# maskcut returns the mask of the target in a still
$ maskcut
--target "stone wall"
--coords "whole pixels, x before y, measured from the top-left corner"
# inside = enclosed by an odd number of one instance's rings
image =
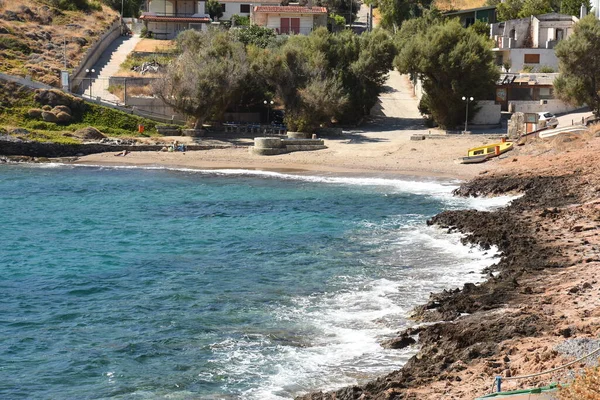
[[[117,152],[125,150],[132,151],[160,151],[164,145],[117,145],[93,143],[94,144],[64,144],[35,142],[15,141],[8,141],[0,140],[0,155],[15,156],[45,157],[49,158],[78,156],[108,152]],[[226,148],[229,146],[199,145],[190,145],[186,147],[188,151],[207,150],[221,148]]]
[[[557,99],[548,99],[546,104],[540,104],[540,101],[510,101],[509,103],[513,105],[511,109],[509,106],[509,111],[516,112],[530,113],[545,112],[549,112],[557,114],[567,113],[580,108],[563,102]]]
[[[478,101],[477,105],[479,109],[474,116],[470,123],[474,125],[495,125],[500,123],[501,117],[501,106],[493,101],[489,100],[490,101]]]

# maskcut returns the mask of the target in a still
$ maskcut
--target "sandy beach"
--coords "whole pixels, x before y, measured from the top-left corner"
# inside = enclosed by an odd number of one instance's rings
[[[111,154],[99,154],[82,157],[76,163],[99,165],[115,165],[164,166],[203,169],[255,169],[299,173],[367,174],[384,175],[404,175],[430,177],[468,179],[493,166],[498,160],[485,164],[460,165],[456,161],[461,157],[465,156],[468,148],[497,141],[502,130],[493,130],[495,137],[482,134],[445,136],[445,132],[426,128],[423,119],[418,110],[418,104],[407,76],[394,72],[390,74],[379,101],[373,109],[371,118],[358,128],[344,130],[343,136],[323,138],[328,149],[306,152],[296,152],[282,155],[262,156],[251,154],[247,148],[253,144],[253,136],[240,137],[219,133],[208,133],[206,138],[173,137],[157,138],[146,138],[143,142],[171,144],[175,139],[182,143],[193,143],[220,146],[229,146],[228,148],[186,153],[133,152],[125,157],[116,158]],[[422,135],[428,137],[442,136],[418,141],[411,140],[411,135]]]
[[[132,152],[124,157],[116,157],[111,153],[95,154],[79,158],[76,164],[101,165],[157,166],[179,168],[208,169],[253,169],[294,173],[314,173],[354,175],[360,174],[381,175],[403,175],[446,178],[469,179],[495,166],[499,160],[494,160],[485,164],[462,165],[457,162],[459,158],[465,156],[468,148],[498,141],[497,137],[481,135],[457,135],[456,137],[432,138],[416,141],[409,138],[414,132],[396,132],[379,133],[353,132],[341,138],[324,138],[327,149],[307,152],[298,152],[272,156],[261,156],[253,154],[248,150],[253,140],[247,139],[232,141],[215,138],[207,138],[199,142],[203,144],[225,145],[229,148],[187,152]],[[172,137],[162,139],[162,143],[169,144],[175,140],[185,143],[195,142],[190,138]]]

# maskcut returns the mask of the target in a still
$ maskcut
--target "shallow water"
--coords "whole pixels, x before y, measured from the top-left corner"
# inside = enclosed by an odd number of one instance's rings
[[[214,171],[21,165],[0,167],[0,374],[0,399],[114,398],[119,399],[286,399],[313,389],[329,389],[364,381],[398,368],[408,359],[410,350],[396,351],[382,349],[378,343],[408,325],[406,314],[432,292],[482,279],[478,271],[494,262],[495,254],[461,246],[458,235],[449,235],[425,224],[426,219],[445,209],[472,207],[483,209],[503,204],[508,200],[456,200],[450,195],[457,182],[299,176],[243,171]]]

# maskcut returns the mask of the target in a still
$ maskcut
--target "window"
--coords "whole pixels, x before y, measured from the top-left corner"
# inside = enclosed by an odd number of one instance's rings
[[[517,100],[530,101],[534,100],[533,92],[533,88],[528,88],[514,87],[510,89],[509,96],[509,101],[512,100]]]
[[[226,11],[226,4],[220,4],[221,8],[221,10],[224,14]]]
[[[561,40],[564,38],[564,30],[559,28],[557,29],[556,30],[556,40],[560,41]]]
[[[514,39],[512,40],[516,40],[516,31],[513,27],[509,33],[509,38]]]
[[[524,54],[524,63],[527,64],[539,64],[540,62],[540,55],[538,54]]]
[[[240,13],[250,13],[250,4],[241,4],[240,7]]]
[[[553,88],[539,88],[538,91],[539,91],[538,94],[539,99],[554,99]]]

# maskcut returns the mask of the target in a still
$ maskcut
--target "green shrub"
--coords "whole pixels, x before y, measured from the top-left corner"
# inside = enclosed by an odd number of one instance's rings
[[[91,11],[101,11],[102,9],[101,4],[94,0],[91,1],[87,0],[50,0],[51,5],[61,10],[75,11],[79,10],[88,12]]]
[[[539,72],[544,73],[554,73],[555,71],[556,70],[552,67],[548,66],[541,66],[538,70]]]
[[[149,29],[145,26],[143,26],[141,30],[140,37],[143,38],[152,38],[152,32],[148,30]]]
[[[250,20],[249,16],[239,16],[241,15],[234,14],[231,18],[231,22],[236,26],[249,26],[250,24]]]
[[[33,129],[37,130],[52,131],[59,129],[58,125],[54,123],[51,123],[43,121],[39,121],[35,120],[37,121],[32,121],[25,123],[25,128]]]
[[[522,72],[530,73],[534,70],[534,66],[530,65],[524,65],[522,68]]]
[[[0,38],[0,50],[8,50],[19,51],[26,55],[32,54],[31,48],[25,43],[13,37],[2,35]]]

